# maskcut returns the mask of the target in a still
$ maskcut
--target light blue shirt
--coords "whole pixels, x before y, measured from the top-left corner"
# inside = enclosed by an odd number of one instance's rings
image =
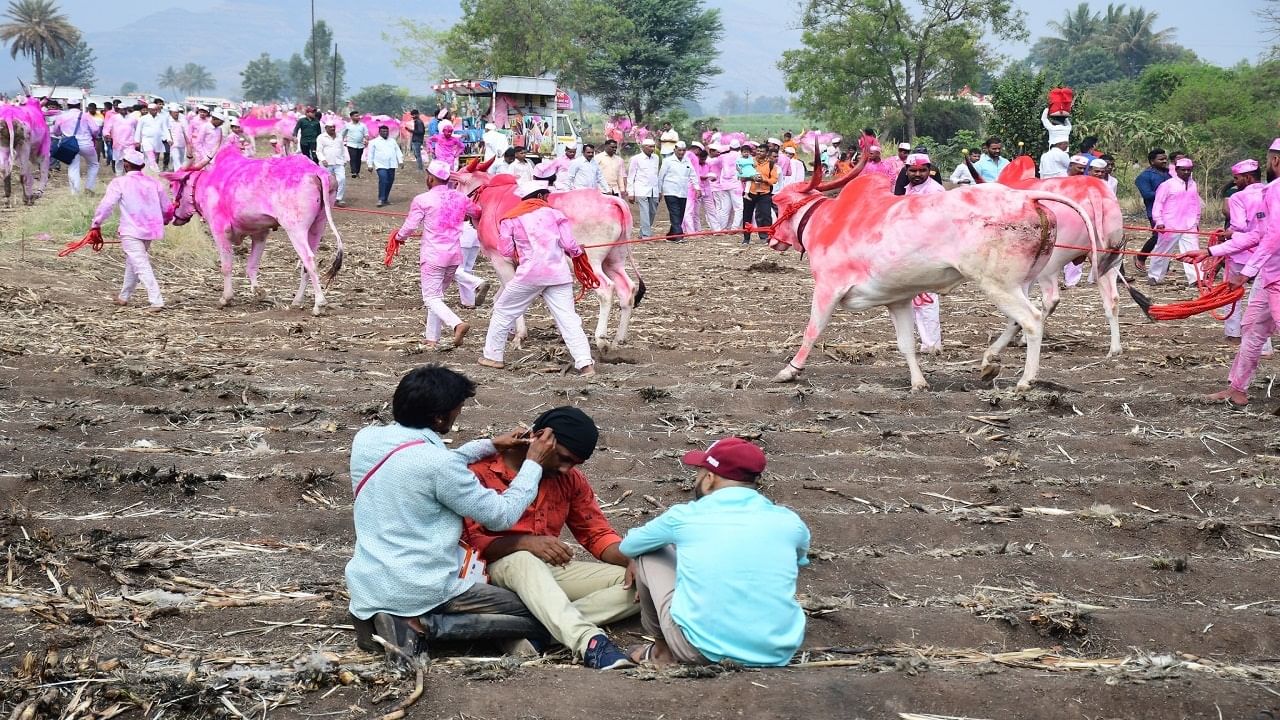
[[[989,155],[984,152],[978,162],[974,164],[975,168],[978,172],[985,182],[996,182],[1001,171],[1010,164],[1010,160],[1000,157],[997,161],[993,161]]]
[[[353,148],[360,149],[364,148],[369,134],[368,128],[360,122],[349,123],[343,127],[342,137],[346,146]]]
[[[670,613],[690,643],[711,661],[730,659],[750,666],[780,666],[788,664],[804,639],[805,615],[795,597],[798,567],[807,564],[810,531],[793,511],[776,505],[755,490],[743,487],[724,487],[696,501],[672,507],[655,519],[629,531],[618,549],[631,558],[674,544],[676,553],[676,585]]]
[[[408,617],[420,616],[471,588],[473,581],[459,578],[462,517],[469,517],[494,531],[506,530],[516,523],[535,498],[542,472],[540,465],[527,459],[505,493],[500,494],[481,485],[467,465],[496,452],[491,440],[469,442],[455,451],[447,448],[436,433],[428,429],[414,429],[395,424],[368,427],[358,432],[353,441],[350,467],[353,491],[367,472],[399,445],[419,439],[425,442],[393,453],[365,483],[354,503],[355,552],[345,571],[352,615],[365,620],[380,611]]]

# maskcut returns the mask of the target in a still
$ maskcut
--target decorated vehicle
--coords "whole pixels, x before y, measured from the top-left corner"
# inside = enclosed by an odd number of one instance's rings
[[[441,98],[441,106],[450,108],[450,114],[462,122],[454,123],[466,129],[467,157],[479,155],[481,150],[479,146],[485,123],[492,122],[509,137],[512,147],[524,147],[529,154],[538,158],[562,156],[565,147],[582,143],[580,133],[568,111],[572,110],[572,101],[568,93],[558,88],[553,79],[516,76],[501,76],[494,80],[472,80],[448,79],[432,87]]]

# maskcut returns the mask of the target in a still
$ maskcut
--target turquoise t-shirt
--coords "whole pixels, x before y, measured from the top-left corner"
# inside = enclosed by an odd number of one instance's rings
[[[728,486],[693,502],[674,506],[650,522],[629,531],[618,549],[631,558],[674,544],[677,561],[676,585],[670,613],[689,642],[713,662],[728,658],[748,666],[780,666],[788,664],[804,639],[805,615],[795,596],[798,570],[806,561],[811,532],[792,510],[778,506],[751,488]]]

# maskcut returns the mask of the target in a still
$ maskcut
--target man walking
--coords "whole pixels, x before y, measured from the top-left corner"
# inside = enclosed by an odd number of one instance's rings
[[[398,144],[389,137],[389,128],[384,125],[378,128],[378,136],[367,147],[368,167],[376,172],[378,179],[378,200],[377,207],[385,207],[389,202],[389,195],[395,179],[396,169],[403,167],[403,155]]]
[[[600,191],[604,190],[603,177],[599,165],[594,161],[595,155],[595,146],[590,144],[585,144],[582,149],[582,155],[571,163],[567,171],[567,190],[592,189]]]
[[[312,107],[307,107],[303,117],[299,118],[292,134],[297,138],[300,153],[306,156],[313,162],[317,162],[316,151],[316,145],[318,137],[321,133],[320,123],[316,116],[316,109]]]
[[[168,133],[168,117],[160,114],[160,107],[158,103],[152,103],[147,106],[145,113],[141,114],[135,127],[134,142],[147,159],[147,169],[152,172],[157,172],[161,169],[160,162],[165,150],[164,141]]]
[[[645,138],[641,143],[642,153],[631,157],[627,178],[627,185],[629,189],[628,200],[637,204],[640,218],[640,238],[652,237],[652,222],[656,214],[660,189],[658,177],[659,167],[659,159],[655,154],[655,141],[651,138]]]
[[[599,167],[602,178],[602,186],[604,194],[618,196],[625,196],[627,192],[627,175],[622,157],[617,155],[618,143],[611,139],[605,142],[603,154],[595,156],[595,161]]]
[[[92,229],[100,229],[102,224],[119,205],[120,219],[118,230],[121,248],[125,256],[125,273],[123,287],[114,302],[118,305],[126,305],[140,281],[147,293],[150,305],[148,312],[157,312],[164,307],[163,297],[149,260],[149,247],[152,242],[163,238],[164,227],[172,218],[172,209],[166,185],[141,172],[147,161],[137,149],[130,149],[123,153],[121,160],[125,168],[125,174],[111,181],[93,216]]]
[[[419,170],[422,171],[424,167],[421,154],[424,143],[426,132],[426,127],[422,120],[418,109],[416,108],[410,110],[411,123],[410,136],[410,146],[409,153],[411,157],[415,159]]]
[[[337,136],[336,126],[333,121],[326,121],[324,125],[324,131],[317,139],[317,156],[321,165],[327,169],[336,184],[336,206],[345,207],[346,170],[347,154],[342,142]]]
[[[1149,166],[1140,173],[1135,179],[1135,184],[1143,200],[1149,223],[1154,229],[1153,209],[1156,193],[1160,186],[1170,178],[1169,167],[1169,159],[1166,151],[1160,148],[1154,148],[1148,154]],[[1157,243],[1159,235],[1154,230],[1142,249],[1142,253],[1150,253]],[[1147,255],[1138,255],[1135,261],[1135,265],[1140,272],[1147,272]]]
[[[492,159],[502,157],[509,146],[509,141],[506,134],[498,130],[496,124],[492,122],[488,122],[485,126],[485,131],[482,136],[482,140],[484,148],[484,153],[483,160],[488,161]]]
[[[362,158],[368,139],[368,129],[360,120],[359,112],[351,112],[348,123],[346,123],[342,131],[342,138],[348,154],[352,180],[358,178],[362,162]]]
[[[572,273],[565,255],[576,257],[584,253],[571,235],[568,217],[546,203],[549,190],[546,182],[533,180],[518,182],[514,192],[522,201],[499,221],[499,251],[504,256],[521,258],[512,281],[504,284],[495,301],[480,365],[500,369],[504,367],[503,358],[510,329],[537,297],[542,297],[559,330],[581,376],[595,375],[590,346],[574,307]]]
[[[662,126],[662,130],[659,136],[661,160],[664,162],[674,154],[677,144],[680,140],[678,132],[674,130],[670,122],[664,122]]]
[[[799,567],[808,564],[809,530],[794,512],[771,502],[759,492],[759,480],[767,464],[762,449],[734,436],[716,441],[705,452],[689,451],[681,462],[698,469],[693,488],[695,501],[673,506],[653,520],[628,532],[618,550],[635,560],[636,587],[644,629],[656,641],[632,648],[631,661],[704,665],[728,659],[747,666],[787,666],[804,639],[805,615],[795,596]]]
[[[81,166],[87,163],[88,167],[84,187],[91,192],[95,189],[100,167],[97,152],[94,145],[94,137],[101,135],[101,126],[95,118],[81,110],[81,101],[73,98],[68,104],[68,109],[60,113],[54,120],[52,128],[53,134],[58,137],[75,137],[78,145],[77,154],[68,167],[68,177],[72,193],[79,194],[81,190]]]
[[[492,532],[473,522],[466,522],[464,538],[487,562],[492,583],[515,592],[555,639],[583,660],[588,667],[605,670],[633,665],[599,627],[639,613],[626,569],[631,561],[618,550],[621,539],[601,510],[591,483],[579,467],[592,457],[600,435],[591,417],[577,407],[565,406],[545,411],[531,425],[535,434],[549,427],[556,438],[556,448],[550,462],[543,465],[543,477],[536,500],[520,520],[507,531]],[[504,493],[526,458],[526,448],[516,447],[469,465],[483,486]],[[574,551],[559,538],[566,527],[581,546],[600,562],[574,561]]]
[[[169,115],[167,126],[167,145],[169,149],[169,161],[168,165],[171,170],[177,170],[185,165],[187,158],[188,132],[186,120],[183,114],[182,106],[175,104],[169,104],[167,108]]]
[[[940,295],[936,293],[922,293],[913,299],[913,311],[916,327],[920,340],[919,352],[923,354],[939,354],[943,351],[940,326]],[[945,192],[943,186],[931,177],[931,159],[925,154],[911,154],[906,159],[907,184],[903,196],[926,195]]]
[[[1168,179],[1159,186],[1152,207],[1152,218],[1160,237],[1153,252],[1160,254],[1170,253],[1176,246],[1181,254],[1199,250],[1198,234],[1181,230],[1198,231],[1202,204],[1196,183],[1192,178],[1194,164],[1190,157],[1185,157],[1175,161],[1176,176]],[[1170,262],[1170,257],[1153,257],[1148,264],[1148,276],[1151,284],[1158,284],[1163,280]],[[1194,264],[1182,263],[1188,286],[1193,286],[1198,278]],[[1177,230],[1169,233],[1166,228]]]
[[[779,169],[771,157],[767,146],[758,149],[754,168],[755,174],[749,181],[744,203],[743,227],[747,227],[748,221],[753,221],[757,227],[764,227],[772,224],[773,190],[778,180]],[[742,244],[750,244],[750,232],[744,232]],[[763,242],[768,243],[768,236],[764,233],[759,233],[759,237]]]
[[[679,235],[684,233],[683,221],[687,208],[687,198],[692,180],[693,170],[687,155],[686,143],[677,140],[672,156],[664,159],[660,168],[658,180],[661,196],[668,210],[670,227],[668,234]],[[685,242],[685,238],[671,238],[669,242]]]

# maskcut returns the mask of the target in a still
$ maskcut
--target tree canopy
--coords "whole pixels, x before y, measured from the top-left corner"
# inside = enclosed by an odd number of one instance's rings
[[[257,103],[264,103],[285,98],[288,81],[286,75],[287,65],[277,60],[272,59],[268,53],[264,52],[257,58],[249,62],[241,72],[241,86],[245,100]]]
[[[1009,0],[919,0],[910,7],[902,0],[807,0],[802,22],[804,48],[784,52],[780,66],[787,75],[788,88],[797,96],[794,104],[815,119],[848,131],[877,115],[884,106],[896,107],[901,113],[909,136],[917,135],[917,106],[926,98],[959,90],[964,84],[978,84],[985,69],[995,66],[995,56],[982,39],[988,31],[998,30],[1007,40],[1027,37],[1022,14]]]
[[[1064,81],[1075,86],[1099,84],[1122,78],[1135,78],[1149,65],[1183,59],[1193,59],[1195,54],[1173,42],[1174,28],[1157,29],[1158,14],[1141,7],[1130,7],[1126,4],[1109,3],[1104,10],[1095,11],[1088,2],[1081,2],[1074,8],[1065,12],[1062,20],[1048,23],[1054,34],[1041,37],[1032,46],[1028,59],[1036,68],[1051,70],[1062,74]]]
[[[341,55],[334,52],[334,37],[331,29],[324,20],[318,20],[315,25],[302,52],[293,54],[288,63],[287,80],[293,91],[296,101],[317,107],[332,105],[345,93],[345,63]],[[319,97],[316,96],[316,82],[318,76]]]
[[[20,53],[33,59],[36,83],[46,83],[45,62],[47,58],[61,58],[74,47],[80,35],[79,31],[72,25],[53,0],[11,0],[4,16],[5,22],[0,25],[0,41],[9,44],[11,56],[16,59]]]
[[[95,69],[96,59],[93,49],[89,47],[82,37],[77,37],[76,42],[60,57],[52,56],[45,62],[44,73],[45,79],[49,84],[83,88],[91,88],[97,82]]]

